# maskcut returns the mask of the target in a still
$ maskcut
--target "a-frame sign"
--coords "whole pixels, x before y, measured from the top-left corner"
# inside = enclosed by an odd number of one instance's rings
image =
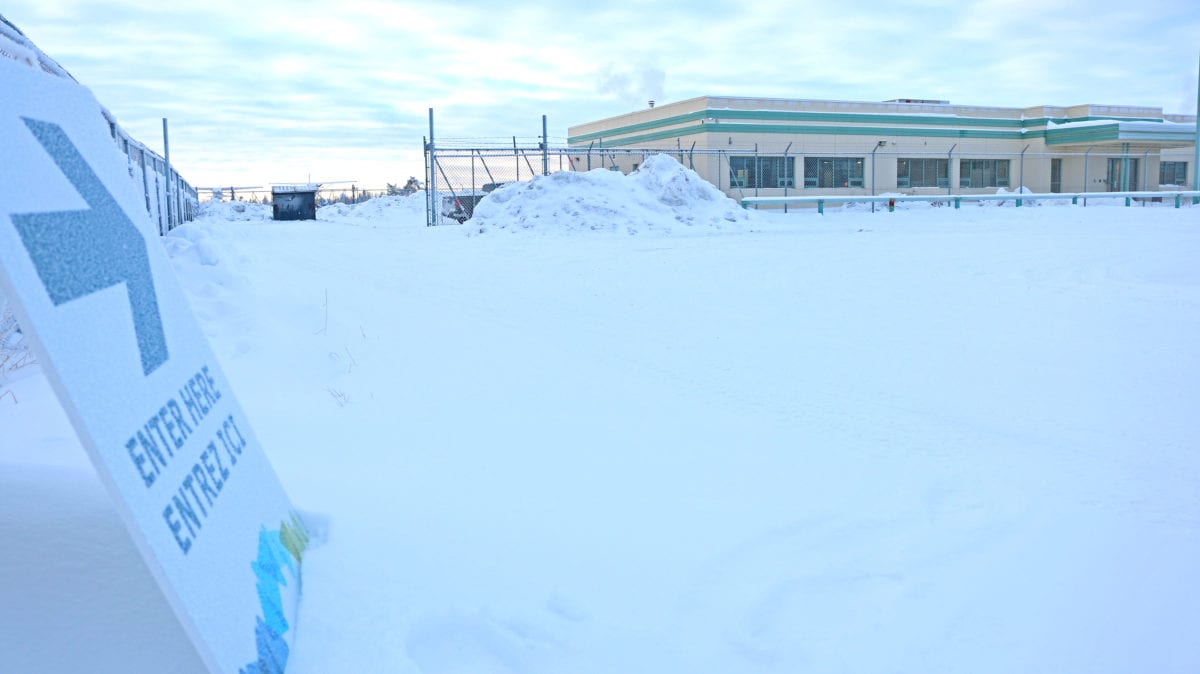
[[[49,380],[155,579],[210,671],[226,674],[285,671],[295,632],[302,557],[308,538],[193,316],[97,101],[82,85],[0,57],[0,269],[0,283]]]

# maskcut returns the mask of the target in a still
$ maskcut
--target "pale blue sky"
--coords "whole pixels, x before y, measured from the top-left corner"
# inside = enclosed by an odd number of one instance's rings
[[[664,103],[706,94],[874,101],[900,97],[942,99],[961,104],[1015,107],[1091,103],[1161,107],[1168,113],[1194,114],[1200,49],[1200,4],[1193,0],[979,0],[903,0],[849,3],[647,0],[592,3],[448,1],[249,2],[173,0],[158,1],[10,0],[0,12],[93,92],[133,135],[161,152],[161,117],[170,118],[172,161],[193,185],[261,184],[307,180],[357,180],[369,187],[422,175],[422,138],[428,134],[428,108],[435,108],[437,138],[526,139],[533,143],[547,114],[551,143],[565,143],[566,127],[643,108],[650,99]]]

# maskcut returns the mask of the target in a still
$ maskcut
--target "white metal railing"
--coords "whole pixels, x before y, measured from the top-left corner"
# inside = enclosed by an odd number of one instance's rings
[[[766,197],[744,197],[739,201],[744,208],[752,206],[784,206],[794,204],[817,204],[818,213],[823,213],[825,203],[887,203],[889,211],[893,210],[896,202],[952,202],[955,209],[959,208],[962,201],[1013,201],[1018,208],[1027,200],[1071,200],[1072,204],[1078,204],[1081,199],[1086,206],[1086,199],[1125,199],[1125,206],[1131,206],[1133,199],[1151,199],[1173,197],[1175,208],[1180,208],[1183,198],[1190,198],[1193,204],[1200,203],[1200,191],[1177,191],[1090,192],[1068,193],[1021,193],[962,195],[849,195],[845,196],[827,195]]]

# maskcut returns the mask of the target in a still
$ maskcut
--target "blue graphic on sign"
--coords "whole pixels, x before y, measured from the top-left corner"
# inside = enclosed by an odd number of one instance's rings
[[[263,615],[256,618],[255,638],[258,658],[239,670],[239,674],[281,674],[285,673],[290,650],[283,636],[290,628],[285,616],[280,586],[287,586],[287,576],[291,576],[295,582],[299,582],[298,570],[304,551],[308,544],[308,535],[294,512],[290,522],[283,521],[279,530],[260,529],[256,560],[250,564],[257,580],[256,588]]]
[[[144,374],[149,375],[169,358],[145,242],[141,234],[99,179],[60,126],[23,117],[26,125],[87,204],[88,210],[17,214],[10,216],[52,302],[57,306],[121,283],[126,285]]]

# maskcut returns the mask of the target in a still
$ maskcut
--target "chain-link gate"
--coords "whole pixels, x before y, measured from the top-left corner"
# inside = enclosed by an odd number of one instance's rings
[[[486,195],[498,188],[511,183],[531,180],[535,176],[564,171],[587,171],[595,169],[617,170],[627,173],[634,171],[652,154],[670,154],[690,168],[694,168],[693,152],[684,150],[674,152],[664,149],[550,148],[541,143],[521,145],[515,138],[511,146],[467,147],[433,147],[427,142],[425,150],[425,178],[427,187],[427,225],[461,224],[473,216],[475,207]]]
[[[426,185],[428,185],[427,224],[434,225],[463,223],[472,216],[476,205],[489,193],[506,184],[527,180],[550,171],[543,148],[517,145],[515,141],[512,147],[426,149]],[[552,170],[566,170],[560,163]]]

